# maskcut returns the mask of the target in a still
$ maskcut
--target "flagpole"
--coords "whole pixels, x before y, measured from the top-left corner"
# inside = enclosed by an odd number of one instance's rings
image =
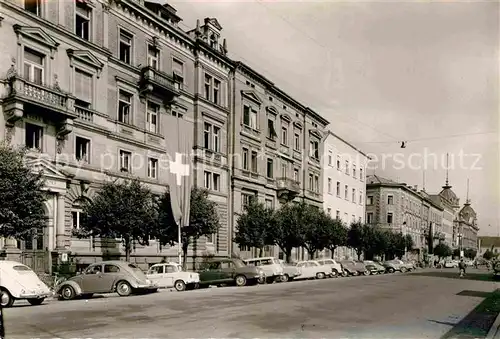
[[[182,244],[181,231],[182,215],[179,220],[178,227],[178,260],[180,265],[183,265],[182,260]]]

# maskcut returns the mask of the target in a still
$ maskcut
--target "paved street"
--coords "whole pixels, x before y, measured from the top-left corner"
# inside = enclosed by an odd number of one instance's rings
[[[121,298],[114,295],[88,300],[78,300],[67,302],[53,300],[39,307],[23,307],[21,302],[15,307],[5,311],[7,338],[153,338],[260,337],[275,338],[279,337],[378,338],[440,338],[457,324],[484,300],[485,292],[492,292],[498,284],[488,280],[486,275],[471,276],[472,279],[456,279],[456,270],[420,270],[414,274],[402,274],[297,282],[240,288],[235,287],[206,289],[181,293],[165,291],[150,295]]]

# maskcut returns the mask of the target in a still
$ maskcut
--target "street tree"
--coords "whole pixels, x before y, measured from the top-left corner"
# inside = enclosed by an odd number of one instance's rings
[[[404,238],[406,250],[409,251],[413,250],[415,245],[415,244],[411,235],[410,234],[406,234]]]
[[[452,256],[455,257],[459,257],[460,255],[460,251],[457,247],[456,249],[453,249]]]
[[[328,246],[329,238],[329,225],[331,218],[321,209],[319,209],[311,205],[305,205],[302,216],[302,224],[304,228],[303,232],[304,236],[303,245],[308,252],[310,260],[314,259],[314,254],[324,249]]]
[[[270,230],[274,228],[276,221],[275,211],[271,208],[267,207],[263,204],[252,200],[250,203],[245,206],[243,213],[239,214],[237,222],[234,241],[240,246],[253,247],[259,249],[259,257],[262,257],[264,246],[269,245],[273,245],[274,242],[271,236]]]
[[[364,235],[363,240],[363,250],[365,259],[371,260],[376,256],[382,256],[386,252],[388,245],[388,240],[387,233],[378,227],[371,225],[367,224],[363,226],[363,231]]]
[[[494,257],[494,253],[490,249],[486,250],[482,257],[486,260],[490,260]]]
[[[354,222],[350,224],[350,228],[348,232],[348,236],[347,243],[350,248],[354,249],[356,253],[359,261],[362,254],[366,243],[365,236],[365,230],[366,230],[361,222]]]
[[[387,239],[387,247],[385,252],[387,259],[393,259],[397,257],[401,258],[404,256],[407,243],[405,237],[400,233],[396,233],[389,231],[385,231]]]
[[[150,235],[153,234],[157,226],[157,209],[155,205],[153,195],[149,188],[142,185],[138,179],[130,180],[117,180],[105,183],[92,200],[85,200],[83,203],[83,216],[80,229],[75,235],[79,237],[86,237],[91,236],[105,238],[121,239],[124,247],[127,261],[130,261],[130,254],[134,243],[141,245],[148,245]]]
[[[327,242],[325,247],[329,249],[331,253],[331,257],[333,260],[336,249],[340,246],[346,246],[348,237],[348,230],[346,226],[341,219],[336,218],[334,219],[330,218],[326,229],[327,233]]]
[[[477,250],[470,248],[466,248],[464,252],[464,256],[469,259],[474,259],[477,255]]]
[[[47,197],[43,190],[44,182],[41,172],[36,173],[32,167],[26,165],[25,161],[26,151],[1,143],[0,146],[0,236],[5,238],[22,239],[26,239],[32,235],[36,230],[45,227],[47,220],[44,209],[44,203]]]
[[[274,241],[274,244],[279,246],[281,250],[285,253],[286,260],[289,264],[291,260],[291,252],[294,247],[301,247],[304,243],[304,228],[302,222],[302,215],[305,208],[305,203],[302,202],[297,204],[292,202],[288,202],[280,207],[276,214],[276,224],[271,233],[271,237]]]
[[[434,247],[434,251],[432,252],[439,258],[437,259],[445,258],[452,255],[452,250],[447,244],[443,243],[439,243]]]
[[[203,236],[208,236],[217,233],[220,227],[220,223],[219,216],[217,212],[217,203],[209,199],[209,194],[208,190],[201,188],[195,187],[191,190],[190,203],[190,211],[189,226],[183,227],[181,232],[182,240],[183,264],[186,267],[188,248],[190,243],[196,241]]]

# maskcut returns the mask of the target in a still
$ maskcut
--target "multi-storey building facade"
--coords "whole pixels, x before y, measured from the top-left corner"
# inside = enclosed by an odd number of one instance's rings
[[[1,73],[0,138],[32,149],[30,160],[35,167],[44,170],[49,198],[46,203],[48,226],[31,241],[5,241],[3,247],[11,254],[18,253],[24,261],[38,270],[50,270],[50,266],[68,254],[73,263],[84,265],[104,256],[119,256],[121,252],[120,240],[77,239],[72,232],[79,229],[82,199],[90,199],[104,181],[119,178],[138,177],[156,193],[161,194],[167,189],[166,174],[162,161],[168,141],[180,135],[165,135],[166,126],[182,119],[191,123],[195,132],[194,184],[211,188],[211,198],[218,203],[222,226],[218,234],[199,241],[196,246],[197,251],[228,255],[229,237],[227,216],[229,189],[226,136],[229,111],[229,75],[232,63],[226,56],[225,42],[220,42],[220,27],[215,19],[207,19],[190,34],[183,32],[177,25],[180,19],[169,5],[161,6],[155,2],[115,1],[110,2],[86,1],[76,2],[54,1],[49,2],[12,0],[2,2],[1,41],[1,65],[9,65]],[[175,248],[162,248],[153,238],[148,247],[135,246],[131,260],[144,265],[178,253]],[[207,141],[206,129],[207,123],[212,125]]]
[[[346,141],[336,135],[330,131],[325,134],[324,142],[323,169],[323,205],[324,209],[331,217],[341,219],[348,227],[353,221],[365,222],[366,182],[366,168],[368,160],[368,156]],[[337,249],[335,256],[339,258],[352,257],[353,255],[352,251],[343,247]]]
[[[477,224],[477,215],[475,211],[471,206],[469,198],[467,200],[463,207],[458,213],[456,221],[457,234],[457,238],[458,248],[463,250],[468,248],[478,250],[478,243],[477,241],[479,228]]]
[[[428,197],[426,193],[418,190],[417,187],[411,187],[403,183],[398,183],[373,174],[367,178],[366,190],[367,200],[366,205],[367,223],[374,224],[386,229],[411,235],[415,246],[415,251],[420,255],[426,246],[426,241],[430,224],[434,229],[441,230],[443,208]]]
[[[123,254],[119,239],[79,239],[72,235],[80,228],[82,201],[93,197],[104,181],[137,177],[155,193],[162,194],[167,188],[168,166],[163,166],[168,144],[187,136],[166,132],[168,127],[181,121],[191,124],[193,132],[192,177],[194,185],[209,188],[211,199],[217,202],[221,228],[217,234],[200,239],[190,250],[201,256],[206,253],[224,256],[231,254],[234,213],[241,210],[241,202],[247,200],[245,192],[259,192],[258,196],[273,206],[280,199],[300,197],[319,206],[322,202],[321,173],[322,133],[328,122],[310,109],[302,105],[246,66],[228,58],[226,41],[221,36],[222,26],[214,18],[207,18],[188,33],[179,28],[180,17],[170,5],[146,0],[74,1],[49,1],[4,0],[0,4],[1,63],[0,98],[0,139],[30,148],[29,160],[36,169],[43,169],[49,198],[46,203],[48,226],[30,241],[2,240],[1,246],[8,255],[18,256],[35,270],[50,271],[52,265],[67,259],[77,265],[86,265],[103,257],[118,257]],[[177,248],[162,247],[152,238],[149,246],[135,245],[130,259],[144,266],[177,254]],[[268,114],[274,114],[276,125],[270,128]],[[254,161],[254,152],[259,150],[259,158]]]
[[[301,199],[310,204],[321,207],[323,196],[321,162],[324,130],[329,122],[309,108],[303,105],[279,89],[276,85],[243,63],[237,61],[232,80],[233,86],[233,105],[231,145],[232,201],[232,225],[236,224],[237,214],[242,212],[244,206],[252,199],[256,199],[270,207],[278,207],[280,203]],[[250,248],[239,248],[235,245],[234,252],[239,252],[243,256],[255,255]],[[269,255],[282,255],[277,248],[270,248],[265,252]],[[303,251],[299,249],[292,253],[297,259],[303,257]]]

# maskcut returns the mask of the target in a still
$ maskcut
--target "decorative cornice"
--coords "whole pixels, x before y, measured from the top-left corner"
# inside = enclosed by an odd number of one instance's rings
[[[87,50],[78,50],[68,49],[67,54],[70,59],[70,67],[74,67],[74,60],[76,60],[86,64],[96,69],[97,71],[97,77],[99,78],[103,68],[104,64],[95,56],[91,52]]]
[[[263,102],[262,101],[255,92],[256,91],[248,90],[241,90],[240,92],[242,96],[243,97],[248,99],[251,101],[252,101],[260,106],[261,106]]]

